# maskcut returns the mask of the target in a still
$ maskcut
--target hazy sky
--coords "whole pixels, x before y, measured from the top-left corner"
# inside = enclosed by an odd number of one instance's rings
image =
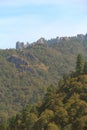
[[[46,39],[55,38],[58,36],[70,36],[83,33],[84,34],[86,34],[87,32],[87,0],[13,0],[15,1],[9,0],[0,0],[0,48],[15,48],[15,45],[16,41],[22,41],[31,43],[31,42],[35,41],[41,37],[45,37]]]

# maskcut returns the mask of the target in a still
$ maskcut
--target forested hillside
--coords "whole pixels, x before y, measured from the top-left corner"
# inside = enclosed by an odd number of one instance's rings
[[[28,105],[19,113],[15,116],[9,119],[7,123],[4,123],[2,124],[0,129],[3,130],[76,130],[87,130],[87,71],[86,73],[81,72],[81,67],[78,72],[76,66],[76,71],[72,74],[71,74],[66,77],[65,77],[59,81],[59,86],[57,87],[50,85],[52,86],[49,86],[42,102],[32,105]],[[78,68],[81,64],[82,63],[81,60],[79,60],[79,57],[78,56],[77,63]],[[80,61],[79,64],[78,65],[78,61]]]
[[[14,115],[19,111],[23,109],[26,104],[31,103],[35,103],[38,101],[42,101],[43,97],[46,92],[47,87],[51,85],[56,86],[58,86],[58,82],[61,77],[65,74],[68,74],[72,72],[70,71],[74,71],[76,63],[76,58],[79,53],[83,55],[85,60],[86,60],[87,54],[87,36],[85,35],[86,36],[80,35],[82,36],[67,38],[60,38],[58,41],[58,38],[49,40],[48,41],[43,39],[41,41],[41,39],[36,42],[21,49],[12,49],[0,50],[0,122],[2,122],[6,120],[13,115]]]

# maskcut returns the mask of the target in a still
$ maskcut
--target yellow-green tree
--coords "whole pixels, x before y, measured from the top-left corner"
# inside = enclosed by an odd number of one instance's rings
[[[54,123],[49,123],[46,129],[47,130],[60,130],[58,126]]]

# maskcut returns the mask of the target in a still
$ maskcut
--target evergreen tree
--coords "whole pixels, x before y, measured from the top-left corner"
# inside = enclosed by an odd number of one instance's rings
[[[84,64],[83,72],[86,74],[87,74],[87,60]]]
[[[76,64],[76,73],[79,74],[83,72],[83,58],[81,54],[78,54]]]

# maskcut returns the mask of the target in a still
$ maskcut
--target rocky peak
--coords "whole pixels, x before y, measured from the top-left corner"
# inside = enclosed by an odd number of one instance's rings
[[[40,38],[37,42],[37,44],[46,44],[46,42],[45,38]]]
[[[23,49],[24,47],[24,42],[18,42],[20,41],[16,42],[16,49]]]

